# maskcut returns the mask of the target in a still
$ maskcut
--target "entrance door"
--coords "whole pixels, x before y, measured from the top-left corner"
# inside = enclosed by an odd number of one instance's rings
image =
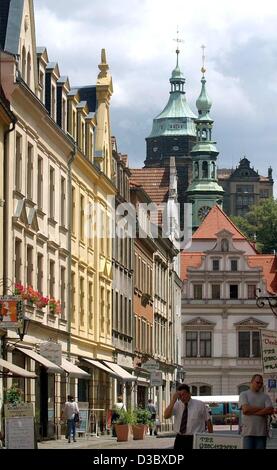
[[[141,386],[138,385],[137,390],[137,406],[143,408],[147,407],[146,406],[147,398],[147,387]]]

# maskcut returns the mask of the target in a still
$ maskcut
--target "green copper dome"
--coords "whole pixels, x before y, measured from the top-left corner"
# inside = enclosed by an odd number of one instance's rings
[[[209,115],[210,110],[212,105],[212,100],[208,97],[206,89],[206,80],[204,76],[203,76],[201,81],[202,85],[202,87],[200,95],[196,102],[196,106],[198,110],[199,115],[199,119],[203,119],[207,121],[209,120],[212,121]]]
[[[185,83],[185,79],[180,69],[178,62],[178,53],[177,56],[177,65],[173,71],[170,79],[171,87],[170,96],[167,104],[163,111],[153,120],[153,124],[152,131],[148,138],[154,137],[174,135],[185,135],[196,136],[196,131],[195,122],[196,116],[190,108],[186,100],[184,88]]]

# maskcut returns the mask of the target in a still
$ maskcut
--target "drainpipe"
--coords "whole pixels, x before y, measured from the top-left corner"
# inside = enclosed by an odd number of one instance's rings
[[[3,295],[7,295],[8,291],[8,281],[7,277],[8,271],[8,258],[7,253],[8,253],[6,244],[10,236],[9,231],[8,219],[9,197],[9,173],[8,156],[7,147],[8,135],[15,130],[15,126],[18,119],[14,116],[12,123],[12,127],[7,130],[4,134],[3,160],[3,176],[4,174],[3,183],[3,193],[4,197],[3,206]]]
[[[71,276],[72,254],[71,242],[72,232],[72,165],[76,157],[77,153],[77,144],[74,140],[73,146],[73,150],[71,154],[67,164],[68,174],[68,198],[67,196],[68,204],[68,256],[67,269],[68,273],[67,286],[67,314],[68,312],[67,321],[67,329],[68,333],[67,344],[67,357],[70,361],[71,351],[71,322],[72,316],[71,293]]]

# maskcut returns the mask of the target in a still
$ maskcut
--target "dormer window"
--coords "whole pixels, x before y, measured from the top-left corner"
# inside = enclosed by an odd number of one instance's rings
[[[231,262],[231,271],[233,271],[233,272],[238,270],[238,260],[232,259]]]

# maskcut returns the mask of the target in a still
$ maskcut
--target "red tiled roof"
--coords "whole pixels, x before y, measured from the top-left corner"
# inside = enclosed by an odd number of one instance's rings
[[[202,263],[202,256],[205,254],[200,252],[196,252],[184,253],[185,252],[181,253],[180,268],[180,276],[182,281],[186,280],[188,278],[187,269],[193,267],[200,267]]]
[[[264,278],[266,282],[268,293],[277,293],[277,257],[274,255],[254,255],[252,256],[248,256],[248,263],[250,267],[261,267],[263,270]]]
[[[143,168],[141,169],[130,169],[131,173],[131,182],[137,185],[141,185],[150,197],[154,203],[160,203],[167,202],[168,197],[169,185],[169,168]]]
[[[222,210],[217,204],[210,211],[194,234],[192,238],[194,239],[217,239],[217,233],[225,229],[232,233],[233,239],[238,240],[247,240],[246,238],[239,230],[229,218]]]

